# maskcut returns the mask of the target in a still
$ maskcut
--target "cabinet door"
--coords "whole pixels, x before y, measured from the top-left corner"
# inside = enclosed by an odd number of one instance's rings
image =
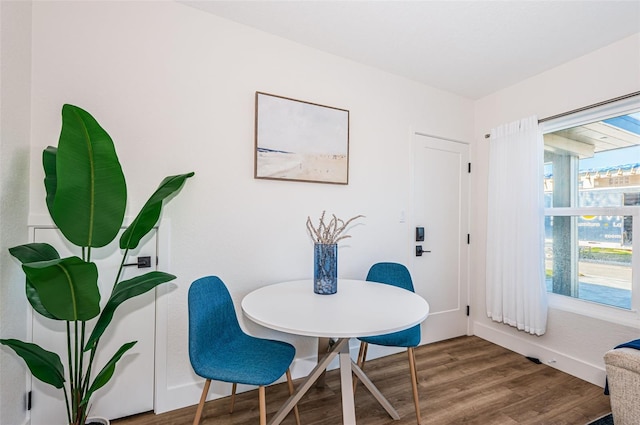
[[[153,410],[154,379],[155,290],[126,301],[116,311],[113,320],[100,342],[93,368],[95,376],[123,343],[137,341],[136,345],[126,353],[117,365],[114,375],[110,382],[94,394],[88,416],[100,416],[112,419]],[[44,425],[67,423],[63,392],[32,378],[32,400],[31,425]],[[67,360],[65,322],[49,320],[34,312],[33,317],[33,341],[44,348],[59,354],[66,370]],[[117,239],[105,248],[92,248],[92,260],[97,264],[99,272],[99,284],[101,295],[101,303],[103,307],[110,295],[122,258]],[[142,241],[136,250],[130,251],[126,263],[136,263],[138,257],[150,256],[150,268],[140,268],[136,266],[125,267],[121,280],[128,279],[156,269],[157,245],[155,229]],[[82,255],[75,247],[67,243],[56,228],[35,228],[34,242],[46,242],[54,246],[62,257]],[[96,319],[87,324],[87,338]]]

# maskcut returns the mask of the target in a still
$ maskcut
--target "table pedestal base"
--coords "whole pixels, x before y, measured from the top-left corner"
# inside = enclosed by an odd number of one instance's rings
[[[268,425],[275,425],[280,424],[302,397],[318,379],[322,376],[330,362],[339,355],[343,418],[343,425],[356,425],[354,395],[352,373],[354,373],[393,419],[399,420],[400,416],[394,408],[365,374],[351,359],[349,349],[349,338],[337,339],[337,341],[320,361],[296,391],[284,404],[271,420]]]

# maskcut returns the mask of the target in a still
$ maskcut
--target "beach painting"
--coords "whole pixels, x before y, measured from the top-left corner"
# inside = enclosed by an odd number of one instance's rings
[[[349,111],[264,93],[256,91],[255,132],[255,156],[254,177],[258,179],[270,179],[342,184],[348,184],[349,118]]]

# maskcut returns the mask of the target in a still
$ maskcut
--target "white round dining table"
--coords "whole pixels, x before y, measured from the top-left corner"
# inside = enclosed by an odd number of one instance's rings
[[[398,413],[358,366],[351,360],[348,341],[353,337],[380,335],[407,329],[424,321],[428,317],[429,307],[428,302],[415,293],[390,285],[350,279],[339,279],[337,293],[329,295],[314,294],[312,278],[273,284],[256,289],[242,299],[242,310],[249,319],[267,328],[298,335],[338,339],[329,351],[269,423],[275,425],[280,423],[336,356],[340,359],[343,424],[355,425],[355,408],[353,394],[352,373],[356,374],[363,384],[394,419],[399,419]]]

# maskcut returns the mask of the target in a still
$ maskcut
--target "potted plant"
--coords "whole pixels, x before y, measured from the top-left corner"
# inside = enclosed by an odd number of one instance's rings
[[[47,147],[43,153],[43,165],[45,174],[46,204],[53,221],[67,240],[78,249],[79,256],[61,258],[54,246],[43,243],[31,243],[11,248],[9,253],[21,262],[26,276],[26,297],[35,311],[48,319],[66,321],[66,372],[60,355],[32,343],[13,339],[0,339],[1,343],[13,349],[25,362],[34,377],[61,390],[64,394],[68,424],[85,425],[92,395],[112,378],[117,363],[125,353],[135,345],[137,341],[125,342],[99,370],[94,363],[101,337],[111,322],[117,308],[125,301],[149,291],[159,285],[175,279],[173,275],[156,270],[127,280],[120,280],[129,250],[136,248],[143,237],[151,231],[160,218],[163,203],[180,189],[193,172],[166,177],[120,237],[119,244],[122,253],[122,262],[107,302],[101,310],[97,265],[91,261],[93,249],[104,247],[116,238],[123,225],[127,196],[126,183],[112,139],[87,111],[72,105],[64,105],[62,109],[62,127],[57,147]],[[93,327],[87,323],[97,317]]]

